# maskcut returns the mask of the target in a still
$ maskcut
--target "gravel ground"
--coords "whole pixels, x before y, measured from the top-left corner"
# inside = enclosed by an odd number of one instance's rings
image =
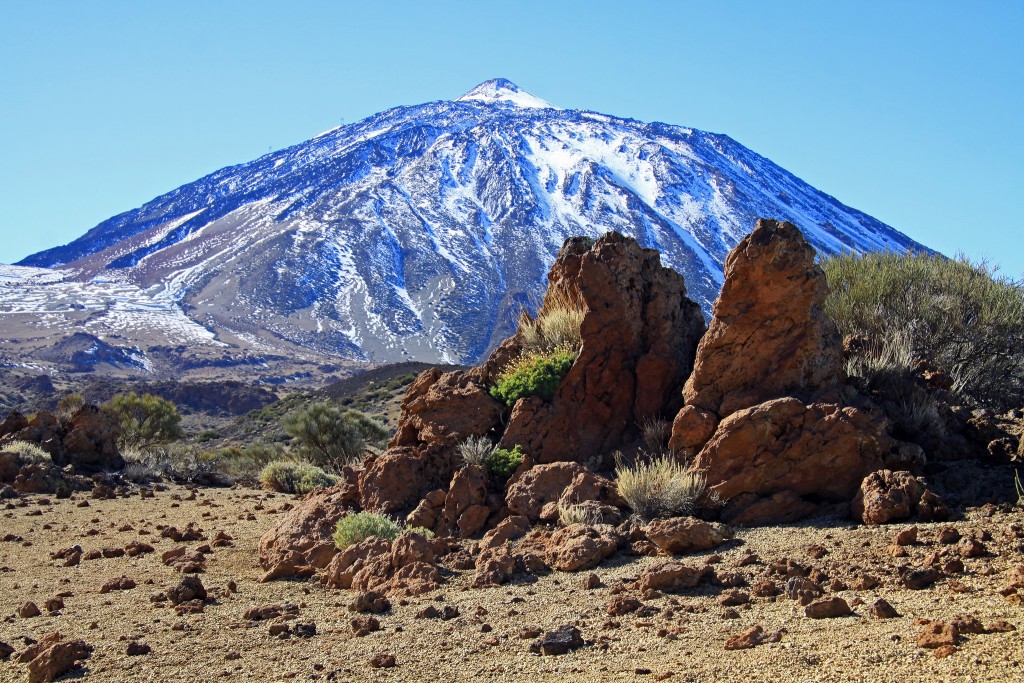
[[[955,581],[948,576],[927,590],[906,590],[895,573],[898,565],[914,565],[942,547],[935,539],[941,524],[919,524],[921,543],[907,548],[909,557],[894,558],[889,551],[895,533],[908,525],[866,528],[828,517],[801,524],[738,531],[736,539],[714,553],[700,553],[681,558],[688,563],[736,569],[752,581],[770,576],[769,564],[786,557],[844,580],[869,572],[883,581],[876,589],[835,591],[848,601],[862,600],[852,616],[815,620],[804,616],[803,608],[787,597],[753,599],[729,616],[719,602],[721,588],[707,586],[680,594],[644,598],[646,613],[612,617],[603,609],[612,596],[658,558],[619,556],[595,570],[603,585],[587,591],[580,574],[554,573],[496,588],[470,589],[472,573],[451,573],[441,591],[394,604],[391,611],[378,616],[382,629],[363,638],[352,635],[349,592],[324,589],[314,582],[288,581],[258,584],[257,542],[292,498],[248,489],[202,489],[192,501],[188,489],[173,486],[152,498],[88,499],[81,494],[67,501],[28,495],[14,502],[27,505],[0,512],[0,534],[21,538],[0,543],[0,640],[19,650],[52,631],[83,639],[96,649],[71,678],[100,681],[490,681],[715,681],[1024,681],[1024,607],[1000,594],[1011,568],[1024,565],[1024,544],[1012,525],[1024,523],[1022,511],[983,513],[977,509],[952,525],[962,534],[988,532],[987,555],[964,559],[967,571]],[[203,613],[178,616],[168,603],[151,603],[150,596],[174,586],[182,576],[161,562],[160,553],[178,546],[198,547],[203,541],[180,543],[160,537],[159,525],[183,527],[193,520],[211,541],[218,530],[233,536],[232,547],[214,548],[200,577],[212,596]],[[941,659],[916,644],[922,628],[914,619],[946,620],[958,614],[973,614],[985,624],[1004,619],[1019,630],[965,636],[952,656]],[[279,639],[269,634],[270,622],[245,619],[247,609],[273,603],[292,603],[300,607],[293,623],[315,623],[317,632],[312,638]],[[563,656],[543,657],[531,653],[524,629],[551,630],[565,624],[577,625],[589,645]],[[132,540],[153,544],[156,553],[82,561],[78,566],[64,567],[50,553],[77,544],[86,551],[126,546]],[[768,633],[782,632],[780,641],[745,650],[725,651],[725,639],[757,624]],[[64,608],[55,614],[21,619],[15,611],[28,600],[39,604],[64,592]],[[902,616],[882,621],[868,616],[868,605],[877,598],[886,598]],[[447,620],[414,618],[428,604],[457,607],[460,616]],[[26,680],[26,668],[12,659],[0,663],[0,681]],[[124,575],[136,581],[135,589],[99,593],[106,580]],[[395,656],[395,668],[373,668],[369,660],[382,652]],[[128,657],[125,651],[132,640],[150,645],[150,654]],[[739,560],[754,552],[761,561],[737,569]],[[807,547],[820,545],[825,555],[813,560]]]

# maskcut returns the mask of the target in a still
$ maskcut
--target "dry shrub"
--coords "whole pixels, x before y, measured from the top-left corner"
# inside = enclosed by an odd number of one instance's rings
[[[918,359],[926,359],[952,379],[954,393],[966,402],[1000,411],[1024,405],[1024,284],[1002,277],[986,263],[973,263],[962,256],[954,260],[931,254],[902,254],[877,252],[863,255],[848,254],[825,259],[821,262],[831,291],[824,307],[844,335],[853,335],[865,341],[850,359],[848,373],[870,384],[899,369],[909,370]]]
[[[459,444],[456,450],[457,455],[464,464],[477,466],[483,469],[488,458],[494,451],[494,445],[486,436],[471,436]]]
[[[548,354],[556,350],[568,350],[578,354],[581,344],[581,326],[586,313],[586,308],[578,291],[572,290],[555,289],[549,293],[542,308],[535,319],[525,311],[520,315],[519,328],[521,346],[525,354]]]
[[[4,443],[0,448],[0,452],[18,456],[23,463],[33,463],[42,464],[51,463],[52,459],[49,453],[36,444],[25,440],[15,439]]]
[[[654,455],[644,456],[631,466],[624,464],[621,454],[616,454],[616,481],[619,493],[637,515],[645,519],[679,516],[691,514],[705,489],[706,483],[705,477],[701,473],[687,471],[686,467],[671,454],[662,452]]]
[[[642,439],[646,449],[651,452],[659,452],[666,446],[670,435],[671,427],[671,422],[661,417],[648,417],[641,420],[638,425],[640,429]]]
[[[591,506],[579,505],[581,504],[570,505],[559,503],[558,508],[558,517],[560,525],[567,526],[574,524],[582,524],[588,526],[592,526],[603,523],[604,520],[599,510]]]

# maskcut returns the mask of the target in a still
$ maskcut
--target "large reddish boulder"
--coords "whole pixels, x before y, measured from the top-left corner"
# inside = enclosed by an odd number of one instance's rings
[[[452,472],[452,452],[442,444],[433,444],[417,447],[392,447],[380,456],[369,459],[359,479],[360,505],[362,509],[386,513],[393,513],[414,507],[428,491],[446,485],[450,480]]]
[[[377,537],[372,537],[351,546],[335,556],[321,572],[323,583],[330,588],[349,588],[365,592],[374,591],[390,595],[419,595],[438,588],[443,580],[435,563],[437,552],[436,544],[418,534],[405,534],[393,542]]]
[[[601,561],[615,553],[621,540],[614,532],[613,528],[607,525],[591,526],[580,524],[572,524],[557,531],[550,537],[546,550],[545,563],[553,569],[570,572],[590,569],[599,565]]]
[[[398,429],[388,447],[415,446],[430,443],[442,443],[455,444],[470,436],[484,435],[500,424],[503,405],[490,397],[480,372],[458,371],[443,373],[436,367],[422,373],[408,389],[401,406],[402,411]]]
[[[346,481],[330,488],[315,491],[307,495],[303,501],[284,516],[276,526],[264,533],[259,542],[260,565],[275,577],[294,577],[300,566],[325,567],[337,552],[332,538],[337,522],[349,512],[356,502],[355,473],[346,467]]]
[[[815,262],[815,252],[794,224],[759,218],[754,230],[729,253],[725,263],[725,282],[713,308],[713,318],[698,348],[694,369],[684,388],[684,402],[723,417],[736,411],[780,396],[808,394],[844,379],[841,339],[836,324],[821,310],[828,291],[823,271]]]
[[[501,442],[502,448],[518,445],[537,462],[585,461],[597,454],[606,454],[621,446],[641,419],[675,412],[681,405],[678,388],[690,373],[697,344],[706,327],[698,305],[688,298],[681,275],[661,265],[657,250],[641,248],[635,240],[610,232],[592,243],[579,237],[566,241],[549,274],[549,286],[541,313],[556,301],[577,299],[586,310],[581,329],[582,344],[580,354],[550,402],[535,398],[521,399],[513,409]]]
[[[704,472],[710,489],[725,501],[750,493],[768,497],[782,491],[834,501],[850,500],[865,475],[892,462],[911,461],[920,457],[920,448],[894,440],[886,432],[887,423],[883,418],[854,407],[823,403],[807,405],[796,397],[774,399],[736,412],[722,420],[713,436],[695,459],[694,468]]]

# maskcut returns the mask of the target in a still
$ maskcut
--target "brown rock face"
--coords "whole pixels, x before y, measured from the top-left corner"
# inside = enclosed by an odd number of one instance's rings
[[[807,404],[796,398],[788,397],[771,400],[753,407],[740,410],[722,420],[713,436],[697,457],[694,467],[705,471],[708,486],[726,501],[742,494],[751,493],[766,497],[785,490],[799,495],[812,495],[834,501],[849,500],[866,474],[901,456],[900,444],[886,434],[884,421],[857,408],[824,403]]]
[[[547,550],[546,562],[551,568],[561,571],[580,571],[593,568],[599,565],[601,561],[615,553],[619,545],[619,540],[610,526],[593,527],[580,524],[574,524],[558,530],[551,536]]]
[[[349,481],[330,488],[312,492],[274,527],[265,533],[259,541],[260,564],[265,569],[275,572],[277,577],[294,576],[297,566],[325,567],[337,552],[332,537],[337,522],[354,506],[354,488]]]
[[[694,588],[712,573],[712,568],[705,566],[696,567],[672,561],[654,563],[648,567],[638,579],[637,586],[641,591],[654,590],[670,592]]]
[[[44,637],[21,653],[18,660],[28,664],[29,683],[47,683],[54,680],[72,669],[80,661],[89,657],[93,648],[80,639],[72,640],[64,640],[60,633],[54,632]]]
[[[559,462],[534,466],[512,480],[507,487],[506,503],[513,514],[522,515],[534,522],[538,520],[545,505],[558,502],[568,493],[566,503],[590,500],[606,501],[611,500],[619,501],[614,484],[608,480],[592,473],[583,466],[573,462]]]
[[[667,519],[656,520],[648,524],[644,530],[648,539],[657,545],[662,552],[674,554],[709,550],[722,544],[732,534],[720,525],[714,525],[692,517],[676,517]]]
[[[814,263],[815,253],[794,224],[760,218],[754,230],[731,251],[725,262],[725,282],[713,309],[713,319],[698,348],[694,370],[684,388],[685,403],[721,416],[781,396],[804,394],[838,382],[843,376],[841,338],[835,325],[822,311],[822,304],[828,292],[823,271]]]
[[[402,414],[398,429],[389,447],[418,446],[425,443],[446,443],[455,444],[469,436],[486,434],[499,424],[503,406],[490,397],[480,372],[459,371],[444,373],[435,368],[421,374],[407,391],[402,403]]]
[[[872,473],[863,479],[851,504],[851,511],[854,517],[860,519],[863,523],[873,525],[906,519],[923,512],[926,519],[936,519],[936,511],[942,506],[934,503],[935,495],[926,489],[924,483],[907,472],[901,471],[880,470]]]
[[[550,272],[546,303],[558,296],[579,296],[587,311],[581,327],[582,351],[551,401],[521,400],[512,412],[501,443],[505,447],[519,444],[536,462],[581,461],[621,446],[626,435],[641,418],[674,413],[681,405],[677,391],[690,372],[697,344],[705,328],[698,305],[686,297],[683,279],[679,274],[661,265],[657,250],[642,249],[635,240],[610,232],[591,244],[579,239],[567,240]]]

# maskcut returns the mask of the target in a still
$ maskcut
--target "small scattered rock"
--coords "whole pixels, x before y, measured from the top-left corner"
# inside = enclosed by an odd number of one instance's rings
[[[150,654],[152,650],[148,644],[133,641],[128,644],[126,652],[127,656],[140,656]]]
[[[869,613],[873,618],[880,619],[885,619],[898,618],[900,615],[890,603],[884,599],[879,598],[872,603],[869,608]]]
[[[380,653],[371,658],[370,663],[371,667],[376,668],[392,668],[397,666],[395,656],[387,653]]]
[[[918,647],[933,649],[945,646],[954,646],[958,634],[954,625],[936,621],[925,624],[923,630],[918,639]]]
[[[363,637],[368,635],[373,632],[381,630],[380,622],[375,617],[369,616],[361,616],[351,619],[351,625],[353,632],[357,637]]]
[[[114,591],[118,591],[129,590],[135,588],[137,584],[134,580],[125,576],[120,576],[122,577],[113,578],[109,580],[100,587],[99,592],[101,594],[105,594]]]
[[[565,625],[556,630],[549,632],[542,638],[530,645],[530,650],[543,656],[550,656],[561,655],[578,648],[585,644],[579,629],[570,625]]]
[[[834,618],[848,615],[852,613],[850,606],[843,598],[836,596],[832,596],[816,600],[805,607],[805,612],[806,616],[816,619],[829,618]]]
[[[387,597],[382,593],[377,591],[366,591],[364,592],[359,592],[348,607],[349,611],[361,613],[370,613],[377,614],[385,612],[391,609],[391,604]]]
[[[29,601],[20,606],[17,610],[17,614],[22,618],[32,618],[40,616],[41,612],[37,605],[33,602]]]
[[[915,525],[902,530],[896,534],[894,542],[896,546],[908,546],[917,543],[918,527]]]
[[[629,597],[622,595],[612,598],[605,606],[605,610],[609,615],[616,616],[620,616],[634,612],[641,608],[644,603],[634,598]]]
[[[729,650],[737,650],[753,648],[761,644],[764,640],[764,630],[760,625],[756,625],[743,632],[730,637],[725,641],[724,649]]]

